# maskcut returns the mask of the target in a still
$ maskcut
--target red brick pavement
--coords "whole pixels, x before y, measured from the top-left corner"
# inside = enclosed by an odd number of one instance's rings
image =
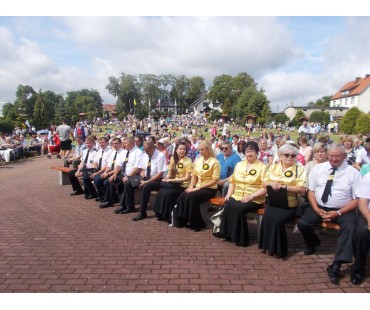
[[[252,245],[246,249],[213,237],[209,229],[197,233],[185,229],[171,228],[163,222],[158,222],[150,210],[148,219],[138,222],[132,222],[132,215],[115,215],[112,208],[100,209],[95,201],[87,201],[80,196],[70,197],[71,187],[58,185],[58,173],[49,167],[62,164],[58,159],[49,160],[44,157],[32,159],[0,166],[0,190],[1,194],[0,221],[0,292],[275,292],[370,292],[369,277],[361,287],[350,284],[351,265],[345,265],[342,272],[343,276],[339,286],[333,285],[327,277],[325,269],[332,260],[335,246],[335,235],[322,234],[322,244],[316,255],[307,257],[303,255],[304,244],[301,235],[292,233],[292,227],[288,227],[290,248],[288,260],[275,259],[259,252],[256,242],[256,221],[251,218],[250,225]]]

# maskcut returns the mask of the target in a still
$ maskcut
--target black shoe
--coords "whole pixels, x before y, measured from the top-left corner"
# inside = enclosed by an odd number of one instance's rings
[[[113,211],[115,212],[113,213],[117,214],[121,214],[126,208],[122,206],[121,206]]]
[[[354,271],[351,276],[351,283],[355,285],[359,285],[363,282],[364,278],[361,273]]]
[[[320,245],[322,243],[320,242],[322,241],[318,240],[315,246],[310,246],[306,247],[306,249],[304,251],[304,255],[313,255],[315,253],[316,249],[316,247]]]
[[[120,212],[121,214],[125,214],[132,213],[136,211],[135,209],[127,208]]]
[[[77,195],[81,195],[85,193],[82,191],[75,191],[69,194],[72,196]]]
[[[97,196],[91,195],[87,196],[86,199],[88,199],[88,200],[97,198]]]
[[[330,279],[333,284],[339,284],[339,275],[340,267],[336,265],[331,265],[329,266],[328,266],[326,270],[327,270],[328,275]]]
[[[136,221],[137,221],[145,219],[147,216],[147,214],[145,213],[140,212],[131,220]]]
[[[114,206],[112,205],[114,204],[110,202],[106,202],[99,205],[101,206],[98,207],[102,208],[106,208]]]

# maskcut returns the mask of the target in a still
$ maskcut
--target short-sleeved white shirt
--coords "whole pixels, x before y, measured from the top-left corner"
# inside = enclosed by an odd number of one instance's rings
[[[161,172],[166,172],[167,170],[166,160],[166,156],[161,152],[156,149],[155,150],[151,158],[151,164],[150,177],[152,177],[156,175]],[[149,156],[145,153],[144,153],[141,164],[141,168],[146,172],[149,160]]]
[[[318,204],[330,208],[337,209],[341,208],[350,202],[351,200],[356,198],[355,194],[359,183],[361,180],[361,175],[357,170],[345,162],[339,167],[335,174],[331,190],[331,195],[329,195],[327,203],[323,203],[321,199],[329,176],[332,172],[332,167],[328,161],[315,166],[310,173],[308,177],[309,179],[309,190],[315,192],[315,197]]]
[[[359,185],[356,192],[356,195],[358,198],[362,198],[369,199],[369,211],[370,209],[370,173],[367,173],[367,174],[363,176]]]
[[[126,175],[130,175],[132,171],[135,167],[137,168],[141,168],[141,160],[143,156],[144,152],[135,146],[135,147],[131,149],[128,157],[128,161],[126,165]],[[116,166],[118,166],[122,167],[127,155],[127,150],[123,150],[119,155],[116,160]]]
[[[357,163],[363,164],[370,163],[370,155],[368,155],[366,150],[364,147],[357,152],[356,160],[356,164]]]

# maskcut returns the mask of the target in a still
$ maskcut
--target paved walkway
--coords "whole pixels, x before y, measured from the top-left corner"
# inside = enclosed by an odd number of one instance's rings
[[[369,276],[363,285],[356,287],[350,283],[351,265],[344,265],[340,286],[332,285],[324,270],[332,260],[335,246],[335,235],[322,234],[322,244],[317,254],[309,257],[303,255],[304,244],[301,235],[292,233],[292,227],[288,227],[290,248],[288,260],[279,260],[260,253],[256,243],[256,221],[252,219],[250,225],[252,245],[245,249],[213,237],[209,229],[196,233],[187,229],[169,228],[164,222],[158,222],[150,210],[148,219],[138,222],[131,221],[132,215],[115,215],[112,208],[100,209],[95,201],[87,201],[80,196],[70,197],[71,187],[58,185],[58,172],[49,168],[61,164],[61,160],[44,158],[32,159],[0,166],[0,292],[370,292]]]

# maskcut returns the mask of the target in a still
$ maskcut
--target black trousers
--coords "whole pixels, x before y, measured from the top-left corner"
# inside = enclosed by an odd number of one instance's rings
[[[98,195],[93,183],[92,184],[93,180],[89,178],[88,179],[83,177],[83,181],[85,189],[85,195],[89,196],[93,196],[98,197]]]
[[[158,190],[160,189],[160,185],[161,179],[160,180],[154,181],[147,183],[142,187],[141,192],[141,204],[139,210],[139,212],[144,213],[146,213],[147,207],[148,201],[149,203],[150,195],[152,190]],[[133,186],[129,182],[125,182],[124,185],[124,190],[122,202],[122,206],[127,208],[129,209],[133,209],[135,208],[134,197],[134,192],[136,187],[131,187]]]
[[[94,184],[96,188],[97,192],[99,198],[104,198],[106,190],[106,181],[110,178],[103,179],[100,173],[93,178]],[[109,179],[108,182],[109,184]]]
[[[351,263],[353,254],[353,245],[352,243],[357,221],[357,217],[356,210],[348,213],[344,214],[336,219],[336,223],[340,226],[340,229],[337,241],[336,251],[334,261],[342,262],[347,263]],[[317,245],[319,241],[318,237],[314,231],[314,227],[322,222],[322,218],[318,214],[313,211],[311,206],[303,215],[297,224],[303,236],[305,242],[308,247],[313,247]],[[318,207],[326,211],[333,211],[333,209],[320,206]]]
[[[117,203],[119,200],[119,195],[123,193],[123,186],[122,180],[124,176],[121,174],[119,174],[114,181],[110,181],[112,182],[106,180],[105,182],[107,182],[105,189],[106,189],[105,194],[105,200],[112,203]]]
[[[360,214],[358,221],[354,236],[354,254],[355,258],[354,263],[354,270],[364,276],[365,276],[366,270],[367,255],[370,243],[370,231],[368,228],[368,223],[366,219]]]
[[[70,171],[69,170],[68,175],[70,180],[71,186],[72,184],[73,191],[80,191],[80,192],[84,191],[81,186],[78,179],[75,175],[75,174],[77,171],[77,169],[74,169]]]

